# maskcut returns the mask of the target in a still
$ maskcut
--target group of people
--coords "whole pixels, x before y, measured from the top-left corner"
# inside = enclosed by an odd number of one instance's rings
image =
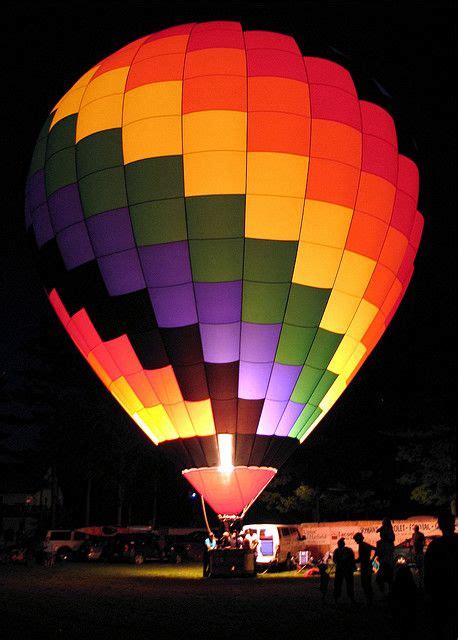
[[[376,577],[376,583],[382,593],[391,590],[393,584],[395,563],[394,554],[394,547],[395,535],[390,518],[385,518],[377,531],[379,538],[375,547],[364,541],[364,536],[360,531],[352,537],[358,546],[358,557],[356,557],[352,549],[346,546],[344,537],[338,540],[338,545],[333,554],[332,558],[335,565],[334,598],[337,603],[341,595],[343,583],[345,583],[347,596],[354,603],[354,573],[358,563],[360,567],[361,586],[368,604],[372,604],[373,598],[372,579],[374,559],[378,564],[378,569]],[[423,588],[424,572],[424,555],[425,537],[416,524],[411,541],[414,560],[418,570],[418,587]],[[321,588],[324,600],[326,596],[329,577],[326,564],[319,566],[321,578]]]
[[[230,532],[226,530],[218,540],[215,536],[214,533],[210,531],[205,543],[206,550],[210,551],[214,549],[244,549],[256,552],[259,542],[255,529],[248,529],[244,531],[238,531],[234,530]]]
[[[371,605],[373,600],[372,579],[374,560],[378,561],[378,569],[375,581],[383,595],[388,591],[389,601],[401,627],[401,632],[412,627],[413,613],[417,605],[417,591],[422,588],[430,598],[436,631],[438,638],[455,638],[454,631],[456,613],[455,609],[457,585],[457,558],[458,536],[455,532],[455,517],[448,513],[438,517],[438,526],[443,535],[431,541],[425,552],[425,537],[416,524],[411,540],[411,545],[414,563],[417,569],[417,585],[408,564],[398,564],[395,569],[394,543],[395,537],[391,521],[386,517],[377,531],[380,537],[375,547],[365,542],[363,534],[359,532],[352,536],[358,546],[358,554],[356,558],[352,549],[346,546],[344,538],[340,538],[332,557],[335,567],[335,574],[333,595],[336,604],[341,596],[343,583],[345,582],[347,597],[354,604],[354,572],[359,562],[361,585],[367,604]],[[328,591],[329,575],[327,563],[319,564],[320,578],[320,589],[324,603]]]
[[[203,573],[204,577],[208,577],[210,570],[210,554],[213,550],[218,549],[226,550],[227,549],[241,549],[252,552],[256,557],[259,541],[256,531],[252,529],[247,529],[243,531],[238,531],[234,529],[232,532],[226,530],[218,540],[215,535],[211,530],[205,542],[203,557]]]

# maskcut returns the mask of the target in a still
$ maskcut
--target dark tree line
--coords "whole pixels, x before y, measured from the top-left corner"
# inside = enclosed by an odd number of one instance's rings
[[[399,478],[399,483],[409,488],[411,499],[421,505],[443,507],[454,502],[456,495],[456,451],[455,430],[449,425],[434,425],[418,434],[407,431],[397,436],[402,441],[398,448],[398,460],[403,463],[404,472]]]
[[[5,373],[0,397],[0,419],[3,448],[3,454],[8,454],[8,459],[22,465],[25,473],[35,480],[54,474],[63,493],[63,509],[56,516],[57,524],[79,526],[84,524],[161,523],[174,524],[174,520],[191,517],[193,508],[184,489],[185,482],[149,439],[141,432],[108,392],[79,354],[60,325],[54,320],[43,323],[36,337],[25,344],[17,370]],[[21,440],[30,446],[21,451],[15,451],[5,445],[8,435],[19,429],[22,433]]]

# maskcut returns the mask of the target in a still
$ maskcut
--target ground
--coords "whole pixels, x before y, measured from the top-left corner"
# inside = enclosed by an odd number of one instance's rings
[[[329,603],[322,605],[317,578],[307,578],[292,572],[262,575],[256,578],[218,579],[201,579],[201,566],[194,564],[173,566],[148,564],[142,566],[69,563],[52,567],[0,566],[0,625],[3,640],[17,639],[26,640],[63,638],[70,640],[82,638],[99,639],[193,639],[242,640],[305,638],[309,640],[391,640],[400,637],[397,623],[387,605],[377,593],[372,609],[366,607],[356,576],[357,605],[351,606],[344,597],[336,607],[332,601],[332,579],[330,584]],[[428,608],[419,602],[418,612],[408,612],[412,622],[412,638],[430,640],[431,636]]]

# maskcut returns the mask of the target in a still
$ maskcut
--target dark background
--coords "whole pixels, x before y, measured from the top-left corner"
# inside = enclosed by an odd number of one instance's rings
[[[23,345],[38,338],[43,324],[57,333],[61,331],[45,297],[26,246],[23,225],[23,195],[25,179],[36,137],[50,109],[78,78],[94,64],[136,38],[176,24],[217,19],[240,20],[244,29],[272,30],[292,35],[305,55],[323,56],[341,64],[352,73],[360,98],[381,104],[393,115],[397,126],[400,151],[414,159],[420,168],[420,210],[425,218],[425,229],[416,262],[416,272],[402,304],[377,348],[352,384],[325,419],[284,468],[284,474],[300,471],[301,479],[317,486],[344,481],[363,482],[362,468],[374,470],[381,496],[389,498],[394,516],[421,511],[396,484],[396,442],[384,432],[427,429],[434,424],[453,424],[456,362],[455,231],[456,208],[454,22],[453,3],[438,2],[399,11],[399,5],[387,3],[192,3],[133,3],[77,5],[47,4],[40,6],[5,5],[2,66],[3,148],[2,158],[1,269],[0,361],[2,378],[10,385],[18,384],[27,368]],[[8,442],[16,449],[33,446],[33,429],[17,427]],[[169,488],[163,484],[160,501],[179,504],[167,495]],[[173,491],[185,493],[184,485],[178,484]],[[164,518],[171,513],[164,507]]]

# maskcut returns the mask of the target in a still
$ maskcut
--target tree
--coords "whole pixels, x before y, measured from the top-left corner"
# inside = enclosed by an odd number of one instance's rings
[[[42,477],[50,467],[54,469],[65,498],[66,512],[60,514],[61,524],[83,524],[91,514],[99,521],[118,522],[131,511],[128,503],[136,503],[141,516],[148,511],[147,505],[136,494],[152,495],[157,487],[157,467],[162,464],[162,456],[113,399],[77,352],[60,326],[53,320],[42,325],[38,335],[24,345],[20,370],[11,375],[8,393],[1,398],[4,402],[0,415],[3,421],[15,427],[39,434],[38,443],[20,455],[21,460]]]
[[[311,487],[303,483],[296,486],[291,490],[291,476],[285,475],[277,477],[261,495],[260,500],[265,506],[267,510],[282,515],[287,514],[291,515],[308,513],[312,508],[316,498],[316,491]]]
[[[356,490],[342,484],[332,487],[323,488],[319,486],[311,486],[302,481],[291,489],[291,483],[287,487],[280,477],[270,490],[266,490],[260,497],[268,511],[275,513],[280,516],[287,515],[296,521],[330,521],[342,519],[348,519],[378,517],[388,509],[388,501],[377,497],[375,491],[368,489]]]
[[[398,483],[410,488],[410,499],[419,504],[430,507],[441,507],[448,506],[455,500],[456,492],[455,434],[453,429],[446,425],[436,425],[420,432],[407,431],[396,436],[402,437],[403,441],[398,448],[397,458],[403,465],[404,470],[398,478]]]

